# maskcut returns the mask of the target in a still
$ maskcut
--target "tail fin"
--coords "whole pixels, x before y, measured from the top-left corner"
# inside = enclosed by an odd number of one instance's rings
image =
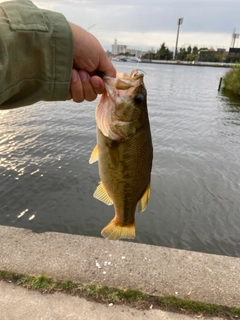
[[[117,240],[122,238],[133,239],[135,238],[135,223],[131,224],[132,225],[121,226],[116,220],[116,218],[114,218],[102,231],[101,233],[103,237],[104,237],[111,240]]]

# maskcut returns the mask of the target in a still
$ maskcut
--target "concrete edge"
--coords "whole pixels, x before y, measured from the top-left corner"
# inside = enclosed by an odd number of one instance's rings
[[[233,307],[240,307],[240,292],[238,285],[240,278],[239,270],[240,264],[240,258],[228,257],[194,252],[120,241],[114,242],[99,238],[86,237],[82,236],[49,232],[40,234],[34,233],[29,230],[0,226],[0,269],[25,274],[45,275],[60,280],[70,280],[80,283],[102,285],[119,288],[140,290],[145,293],[158,296],[175,295],[180,298]]]

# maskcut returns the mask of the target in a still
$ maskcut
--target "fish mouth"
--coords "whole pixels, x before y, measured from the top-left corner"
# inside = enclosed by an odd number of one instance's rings
[[[130,81],[137,80],[144,77],[144,72],[142,70],[134,69],[136,70],[132,70],[130,74],[125,73],[121,72],[117,72],[117,79],[122,79],[127,81],[130,80]]]
[[[117,72],[117,74],[116,78],[112,78],[108,76],[104,76],[103,79],[106,82],[112,82],[112,81],[116,83],[116,88],[118,84],[118,86],[120,86],[119,90],[120,88],[121,90],[121,85],[125,87],[124,88],[122,89],[127,89],[126,86],[127,83],[129,87],[136,86],[135,80],[136,81],[140,79],[143,79],[144,75],[144,71],[136,69],[134,70],[132,70],[130,74],[129,74],[122,72]],[[125,83],[125,86],[124,85],[123,83]]]
[[[115,87],[117,90],[127,90],[134,87],[137,87],[143,84],[143,80],[144,74],[139,72],[138,70],[133,70],[130,74],[122,73],[118,73],[117,76],[116,80]]]
[[[130,75],[130,79],[131,78],[137,79],[135,78],[139,79],[137,78],[143,78],[145,73],[144,71],[139,69],[136,69],[132,71]]]
[[[114,78],[108,76],[104,76],[103,78],[106,91],[108,96],[113,100],[122,96],[124,91],[129,90],[128,95],[130,95],[134,90],[136,88],[140,86],[144,86],[143,77],[144,77],[144,73],[140,70],[135,69],[137,70],[134,70],[129,74],[121,72],[117,72],[117,76],[118,77]]]

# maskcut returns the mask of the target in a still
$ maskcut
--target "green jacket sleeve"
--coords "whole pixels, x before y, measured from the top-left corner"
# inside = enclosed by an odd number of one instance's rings
[[[38,101],[49,101],[66,100],[68,96],[73,59],[73,41],[71,29],[63,14],[37,8],[31,1],[25,0],[20,1],[9,1],[0,3],[0,109],[4,109],[18,107],[32,104]]]

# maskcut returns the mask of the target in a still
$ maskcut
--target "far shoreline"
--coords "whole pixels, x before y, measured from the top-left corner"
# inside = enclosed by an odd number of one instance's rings
[[[130,59],[126,61],[112,59],[112,61],[121,62],[125,63],[128,62],[146,63],[155,64],[175,65],[180,66],[178,65],[184,66],[188,66],[207,67],[213,67],[230,68],[234,66],[236,64],[232,63],[216,62],[209,62],[191,61],[182,61],[176,60],[178,61],[166,60],[145,60],[135,61]]]

